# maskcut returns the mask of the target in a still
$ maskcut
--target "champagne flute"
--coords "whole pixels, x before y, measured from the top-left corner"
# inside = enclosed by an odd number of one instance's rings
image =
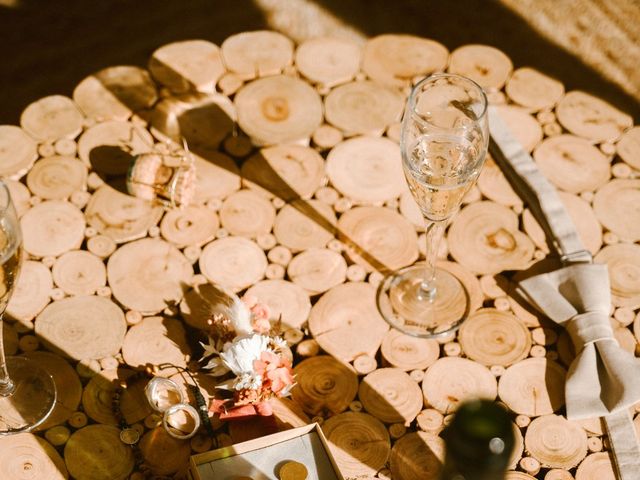
[[[5,310],[16,283],[22,259],[22,239],[18,218],[7,187],[4,183],[0,181],[0,313],[1,317],[0,322],[0,435],[30,431],[39,425],[46,419],[53,409],[56,397],[55,385],[51,376],[34,362],[24,357],[5,357],[3,345],[2,325]]]
[[[464,196],[474,184],[484,163],[489,141],[486,97],[481,87],[468,78],[451,74],[436,74],[420,81],[411,92],[403,117],[400,142],[405,176],[410,190],[425,219],[426,243],[425,263],[408,267],[386,277],[378,288],[377,303],[382,316],[394,327],[408,334],[423,337],[433,337],[445,334],[458,328],[468,312],[468,294],[458,279],[447,271],[436,267],[437,255],[447,222],[458,210]]]

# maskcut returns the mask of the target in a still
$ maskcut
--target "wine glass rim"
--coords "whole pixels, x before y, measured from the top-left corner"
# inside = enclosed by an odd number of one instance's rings
[[[488,107],[488,101],[484,89],[475,81],[468,77],[451,73],[436,73],[428,76],[419,81],[412,89],[407,105],[410,109],[412,115],[417,113],[414,108],[416,103],[416,98],[422,85],[443,78],[454,78],[462,80],[469,83],[479,91],[482,104],[482,110],[475,120],[478,121],[482,119],[487,113]],[[419,115],[417,121],[427,124],[431,124],[420,115]]]

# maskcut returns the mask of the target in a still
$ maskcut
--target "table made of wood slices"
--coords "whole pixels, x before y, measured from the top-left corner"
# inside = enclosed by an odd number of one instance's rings
[[[450,52],[437,42],[411,36],[381,35],[361,45],[338,38],[316,38],[297,45],[279,33],[263,31],[233,35],[220,46],[200,40],[172,43],[155,50],[146,69],[129,66],[109,67],[83,80],[69,97],[56,95],[40,99],[24,109],[19,126],[0,126],[0,175],[6,179],[20,215],[26,260],[8,311],[4,336],[7,353],[29,355],[52,373],[59,392],[58,406],[37,432],[0,438],[0,479],[140,479],[132,449],[121,441],[112,406],[117,380],[129,377],[146,366],[167,363],[185,367],[201,355],[197,342],[207,317],[196,288],[211,281],[268,303],[274,319],[281,316],[294,353],[297,384],[291,398],[273,402],[280,428],[320,421],[345,478],[435,479],[444,449],[439,434],[460,401],[473,395],[500,399],[515,415],[516,445],[508,480],[614,479],[607,438],[598,419],[570,423],[563,415],[565,373],[574,354],[568,335],[518,302],[505,282],[510,272],[525,269],[550,253],[544,233],[491,158],[448,229],[439,264],[463,282],[473,310],[459,332],[438,341],[409,337],[389,328],[377,312],[373,296],[384,273],[419,261],[424,236],[421,216],[404,182],[398,143],[400,115],[412,82],[433,72],[446,71],[467,75],[482,85],[511,128],[556,188],[595,260],[609,265],[613,304],[610,321],[622,347],[635,352],[640,330],[640,131],[629,116],[588,93],[565,90],[562,83],[526,66],[515,69],[507,56],[491,46],[467,45]],[[215,425],[216,437],[201,435],[182,443],[167,435],[143,398],[144,378],[133,380],[120,399],[123,416],[141,434],[140,451],[153,474],[183,479],[189,455],[262,434],[261,421]],[[195,157],[197,180],[196,202],[180,210],[123,194],[122,178],[137,153],[170,150],[184,136]],[[213,378],[196,374],[207,400],[216,393]]]

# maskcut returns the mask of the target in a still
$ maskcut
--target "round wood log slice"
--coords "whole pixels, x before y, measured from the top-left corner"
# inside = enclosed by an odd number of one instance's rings
[[[615,179],[605,185],[596,192],[593,201],[593,207],[595,215],[603,226],[618,236],[621,240],[633,242],[640,240],[640,210],[628,206],[637,205],[640,200],[640,179]]]
[[[241,237],[226,237],[214,241],[205,246],[199,259],[200,272],[211,282],[233,290],[235,292],[242,290],[258,282],[263,277],[268,264],[266,256],[263,251],[254,241]]]
[[[481,307],[484,299],[481,287],[478,279],[467,269],[458,263],[446,261],[439,261],[437,264],[437,268],[444,270],[453,275],[461,284],[464,289],[468,304],[467,308],[469,313],[473,312]]]
[[[449,53],[445,46],[435,41],[410,35],[386,34],[377,36],[368,40],[363,51],[362,70],[371,79],[383,85],[391,87],[402,88],[410,85],[412,79],[418,76],[425,76],[432,73],[444,70],[447,64]]]
[[[282,34],[271,31],[262,30],[260,31],[244,32],[230,36],[221,44],[221,51],[224,63],[227,69],[245,80],[254,78],[258,76],[274,75],[279,73],[287,66],[292,64],[294,47],[292,41]],[[261,48],[256,48],[257,44]]]
[[[523,233],[518,230],[518,216],[510,208],[488,201],[483,201],[466,205],[454,219],[449,229],[447,239],[450,252],[453,258],[471,271],[482,274],[495,274],[505,270],[515,270],[527,268],[534,251],[534,246],[531,240]]]
[[[303,204],[285,205],[277,214],[273,228],[273,232],[279,243],[294,252],[315,248],[324,248],[334,237],[335,226],[337,221],[335,213],[329,205],[317,200],[309,200]]]
[[[225,69],[219,47],[211,42],[203,40],[188,40],[166,44],[154,51],[149,61],[149,69],[154,79],[176,93],[183,93],[192,89],[206,93],[214,93],[216,84],[219,78],[225,73]]]
[[[342,241],[347,244],[347,254],[351,260],[369,270],[394,271],[414,263],[418,257],[417,235],[412,224],[396,211],[382,207],[357,207],[345,212],[338,221],[338,230]]]
[[[421,210],[410,191],[407,188],[401,195],[399,201],[399,212],[413,224],[417,231],[424,231],[425,225],[425,220]]]
[[[616,150],[618,155],[622,160],[635,169],[640,169],[640,127],[636,126],[626,131],[616,144]]]
[[[0,477],[5,479],[18,480],[46,479],[51,480],[67,480],[69,477],[65,463],[53,446],[45,440],[30,433],[22,433],[0,437]]]
[[[485,45],[465,45],[454,50],[451,54],[449,61],[448,72],[465,76],[473,80],[485,89],[493,89],[500,90],[513,70],[513,65],[510,59],[501,51],[493,47]]]
[[[49,304],[37,317],[35,323],[35,331],[39,338],[44,342],[48,349],[76,360],[91,359],[100,359],[117,354],[121,348],[126,330],[126,322],[122,310],[109,299],[98,296],[80,296],[66,298]]]
[[[523,202],[518,195],[513,189],[511,185],[499,167],[488,154],[477,182],[478,187],[484,196],[493,201],[502,205],[511,206],[522,206]]]
[[[311,81],[325,87],[332,87],[349,81],[359,72],[362,54],[361,47],[356,43],[347,39],[327,37],[317,37],[305,41],[296,48],[295,63],[299,72]]]
[[[273,280],[264,280],[254,285],[247,290],[246,294],[257,298],[260,303],[266,304],[269,308],[270,316],[270,320],[274,322],[281,320],[283,325],[283,329],[295,328],[299,328],[307,321],[311,308],[311,304],[308,293],[301,287],[289,281],[275,279]]]
[[[200,155],[192,153],[194,159],[196,171],[196,192],[193,204],[203,204],[212,199],[221,199],[225,198],[232,193],[240,189],[241,185],[240,173],[238,168],[232,158],[219,152],[200,148],[198,151]]]
[[[346,279],[347,265],[343,256],[338,253],[328,249],[311,248],[295,256],[288,265],[287,270],[287,274],[290,280],[294,283],[305,289],[310,295],[317,295],[343,283]]]
[[[164,309],[167,305],[179,302],[183,295],[183,291],[193,275],[193,268],[191,264],[177,248],[161,239],[146,238],[123,245],[110,256],[107,266],[107,273],[109,284],[115,298],[123,305],[129,309],[145,313],[157,313]]]
[[[517,471],[509,471],[507,472],[506,473],[505,480],[536,480],[536,478],[526,473]]]
[[[388,126],[399,121],[404,107],[404,97],[396,91],[371,81],[355,81],[334,88],[327,96],[324,103],[326,121],[343,131],[347,136],[358,135],[381,135]]]
[[[186,367],[186,361],[185,357],[191,353],[187,340],[185,330],[181,321],[172,318],[154,317],[147,317],[137,324],[131,327],[127,333],[122,346],[122,354],[125,362],[132,367],[144,367],[148,365],[158,365],[162,363],[169,363],[180,367]]]
[[[495,399],[497,394],[497,383],[493,374],[485,367],[470,360],[458,357],[443,357],[436,361],[426,372],[422,384],[422,388],[425,404],[431,406],[446,415],[456,410],[461,402],[473,398]]]
[[[440,352],[439,344],[433,339],[420,338],[407,335],[395,329],[391,329],[387,333],[384,338],[381,345],[381,352],[385,360],[391,365],[406,371],[418,369],[425,369],[431,365],[438,359]]]
[[[116,66],[103,69],[83,79],[75,88],[72,97],[84,115],[97,121],[112,120],[126,121],[133,112],[149,108],[155,103],[158,97],[156,87],[148,72],[140,67],[132,66]]]
[[[507,83],[505,90],[508,96],[515,102],[534,111],[551,108],[561,99],[565,92],[564,85],[560,82],[544,74],[533,68],[527,67],[523,67],[514,71]]]
[[[115,242],[111,238],[104,235],[98,234],[88,239],[86,244],[87,250],[95,255],[100,258],[105,258],[109,256],[116,250],[117,246]]]
[[[145,236],[149,229],[157,224],[163,213],[161,206],[154,206],[151,202],[122,193],[107,185],[103,185],[92,196],[85,210],[86,222],[100,233],[109,237],[117,243],[127,242]]]
[[[359,355],[365,353],[374,357],[389,327],[377,310],[375,302],[376,288],[368,283],[352,282],[339,285],[326,292],[312,308],[309,318],[309,328],[312,335],[318,342],[323,350],[344,362],[350,362]]]
[[[87,168],[83,163],[71,157],[57,156],[53,156],[39,160],[30,170],[27,176],[27,184],[32,193],[45,200],[58,199],[64,199],[69,197],[76,191],[80,191],[85,189],[87,178]]]
[[[322,122],[323,114],[322,102],[316,90],[302,80],[288,76],[282,75],[258,79],[244,86],[236,95],[234,99],[238,116],[238,124],[256,145],[269,145],[292,142],[309,138]]]
[[[398,480],[427,479],[434,479],[439,478],[440,473],[445,456],[445,447],[444,440],[435,434],[418,431],[407,434],[394,443],[390,457],[390,467],[393,478]]]
[[[636,244],[623,244],[621,243],[604,247],[594,258],[595,263],[605,263],[608,267],[612,298],[613,305],[620,307],[636,308],[640,307],[640,247]]]
[[[513,314],[493,309],[480,309],[468,317],[462,325],[458,334],[458,339],[466,355],[473,360],[487,366],[497,365],[508,366],[526,358],[531,347],[531,336],[526,325]]]
[[[408,426],[416,417],[423,407],[423,402],[419,386],[406,372],[397,368],[381,368],[374,371],[365,376],[360,384],[358,396],[367,412],[386,423],[402,423]]]
[[[84,239],[85,219],[80,209],[67,201],[51,200],[37,204],[24,214],[20,221],[23,238],[23,245],[26,252],[36,257],[57,256],[70,250],[79,248]]]
[[[530,416],[549,415],[561,408],[564,404],[564,385],[566,374],[565,369],[553,361],[542,358],[530,358],[510,366],[500,378],[498,388],[498,393],[501,400],[507,405],[509,409],[519,414]]]
[[[593,191],[607,183],[611,175],[610,168],[610,162],[604,154],[585,139],[572,135],[567,134],[546,138],[535,150],[533,156],[543,174],[557,187],[567,192],[576,194],[587,191]]]
[[[563,416],[553,415],[544,415],[533,420],[526,430],[525,445],[528,453],[538,460],[543,467],[570,469],[578,465],[587,455],[587,434],[579,425],[566,420]]]
[[[191,451],[189,443],[172,437],[161,427],[158,427],[146,433],[142,438],[140,442],[140,449],[147,465],[148,465],[152,472],[158,475],[170,475],[187,468]]]
[[[0,175],[3,177],[8,177],[16,180],[23,176],[33,165],[38,157],[37,145],[33,138],[20,128],[12,125],[0,125]]]
[[[310,424],[311,420],[302,409],[301,406],[290,398],[283,397],[281,398],[274,398],[269,401],[279,430],[281,431],[304,426]]]
[[[327,158],[326,170],[332,185],[344,195],[350,198],[361,202],[372,203],[393,199],[401,195],[407,188],[402,167],[402,162],[399,146],[394,142],[385,138],[363,136],[344,141],[332,149]]]
[[[74,250],[61,255],[56,261],[52,269],[53,279],[56,285],[69,295],[90,295],[96,292],[96,290],[106,284],[106,269],[103,262],[97,257],[89,252],[81,250]]]
[[[322,424],[322,429],[328,441],[331,452],[341,473],[349,477],[358,477],[362,475],[375,475],[386,463],[391,451],[391,445],[389,435],[383,423],[374,417],[365,413],[346,412],[332,417]]]
[[[322,186],[325,173],[324,160],[320,154],[311,148],[298,145],[277,145],[272,147],[264,148],[244,162],[242,166],[242,175],[244,183],[250,188],[258,191],[268,196],[274,195],[290,202],[298,197],[310,198],[315,191]]]
[[[43,263],[34,261],[28,260],[23,262],[17,282],[6,309],[6,312],[9,317],[25,324],[29,322],[48,305],[53,284],[52,276],[49,270]]]
[[[614,467],[610,452],[599,452],[588,455],[583,462],[579,465],[575,476],[575,480],[616,480],[616,476]]]
[[[222,226],[233,235],[248,237],[255,237],[261,234],[265,234],[270,232],[276,216],[276,211],[270,201],[263,196],[249,190],[241,190],[232,194],[225,200],[219,213]]]
[[[22,183],[3,176],[3,181],[7,187],[18,216],[21,217],[31,206],[30,200],[31,194],[28,188]],[[0,144],[0,152],[2,152],[2,147]],[[0,164],[2,164],[2,160],[0,160]]]
[[[30,135],[34,138],[41,141],[53,141],[62,138],[74,138],[82,131],[83,119],[83,115],[78,109],[75,103],[68,97],[59,95],[52,95],[40,99],[32,103],[22,112],[20,120],[21,127]]]
[[[79,480],[124,480],[128,478],[135,465],[133,450],[120,440],[120,431],[117,427],[109,425],[89,425],[73,433],[65,446],[64,453],[65,462],[72,477]]]
[[[572,133],[595,142],[612,141],[618,138],[624,131],[633,126],[633,121],[632,117],[622,112],[603,100],[581,91],[571,91],[566,94],[558,104],[556,108],[556,115],[561,125]]]
[[[294,367],[297,382],[292,391],[292,400],[300,405],[304,411],[312,415],[319,415],[327,411],[335,414],[343,412],[355,398],[358,390],[358,378],[354,370],[332,357],[324,355],[320,355],[302,361]]]
[[[190,205],[182,208],[175,208],[168,211],[164,216],[160,225],[160,232],[163,238],[180,248],[191,246],[200,246],[214,239],[219,225],[218,215],[210,209],[203,206]]]
[[[524,440],[523,435],[520,429],[517,424],[512,422],[512,429],[514,436],[514,446],[511,454],[509,463],[507,468],[515,469],[523,455],[524,449]]]
[[[507,105],[496,107],[497,112],[515,137],[519,142],[530,153],[543,138],[543,133],[542,128],[537,120],[533,116],[529,114],[527,109],[515,106]]]

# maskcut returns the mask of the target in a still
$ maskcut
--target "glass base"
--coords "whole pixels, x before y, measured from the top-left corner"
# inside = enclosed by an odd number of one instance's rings
[[[55,404],[56,396],[55,385],[52,376],[34,362],[24,357],[7,357],[6,361],[9,375],[13,383],[13,388],[7,396],[0,395],[0,435],[27,432],[32,430],[39,425],[49,416]]]
[[[464,287],[457,278],[445,270],[436,269],[435,286],[436,290],[433,296],[422,288],[425,270],[425,264],[416,264],[393,273],[385,278],[379,285],[377,295],[377,306],[384,319],[393,327],[409,335],[428,338],[438,337],[456,330],[468,314],[469,304],[468,295]]]

